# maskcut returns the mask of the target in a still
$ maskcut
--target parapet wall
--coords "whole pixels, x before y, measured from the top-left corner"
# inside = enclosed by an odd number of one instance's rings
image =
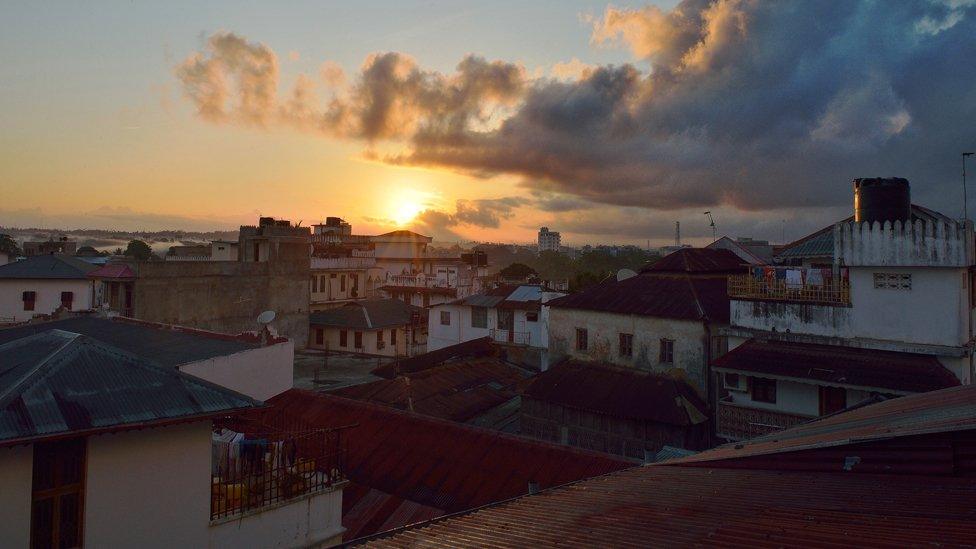
[[[275,310],[276,318],[272,325],[278,333],[294,341],[296,348],[304,348],[308,338],[308,292],[309,269],[307,262],[272,262],[248,263],[219,261],[205,262],[157,262],[137,263],[133,265],[136,275],[133,291],[134,317],[149,321],[195,327],[219,332],[236,333],[260,329],[255,319],[262,311]]]
[[[911,222],[890,221],[869,223],[841,222],[833,227],[835,260],[841,260],[845,266],[895,266],[966,267],[973,264],[974,250],[973,225],[971,221],[961,222],[926,221],[918,220]]]

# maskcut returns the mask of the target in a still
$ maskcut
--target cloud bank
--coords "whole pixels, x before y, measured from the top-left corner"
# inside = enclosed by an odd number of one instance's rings
[[[185,94],[204,121],[255,127],[287,126],[336,138],[361,140],[370,152],[378,142],[394,152],[368,154],[392,164],[436,167],[488,177],[500,174],[521,176],[534,193],[531,204],[551,213],[585,209],[589,203],[663,210],[722,207],[749,212],[850,204],[849,180],[855,177],[899,175],[913,179],[915,194],[933,198],[936,207],[952,205],[958,178],[958,152],[976,145],[976,75],[976,6],[973,1],[836,1],[684,0],[671,10],[607,8],[601,16],[589,18],[593,46],[627,48],[635,62],[616,66],[592,66],[573,59],[554,67],[551,76],[533,77],[517,64],[468,55],[450,75],[424,69],[404,53],[371,54],[356,73],[349,75],[327,62],[318,76],[302,76],[281,95],[277,55],[268,47],[231,33],[219,33],[175,69]],[[438,220],[444,228],[464,222],[493,228],[517,206],[471,203]]]

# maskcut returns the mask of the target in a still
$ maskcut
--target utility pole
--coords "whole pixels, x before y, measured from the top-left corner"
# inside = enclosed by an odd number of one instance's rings
[[[971,152],[962,152],[962,167],[963,189],[964,194],[963,209],[963,217],[964,221],[968,220],[967,197],[966,172],[966,160],[968,156],[971,156],[975,153]]]

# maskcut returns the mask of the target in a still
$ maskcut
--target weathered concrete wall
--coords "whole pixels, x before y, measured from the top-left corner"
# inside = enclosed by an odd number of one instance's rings
[[[32,485],[33,445],[0,448],[0,547],[24,549],[30,547],[30,532]]]
[[[653,371],[684,374],[688,381],[702,392],[705,388],[706,356],[704,324],[700,322],[560,308],[551,308],[549,312],[549,350],[550,365],[567,356],[583,360],[596,360]],[[674,364],[663,364],[659,362],[660,339],[674,340]],[[629,357],[621,356],[619,350],[619,333],[633,334],[633,355]],[[584,328],[588,330],[589,343],[587,351],[576,351],[576,328]]]
[[[281,548],[312,547],[328,547],[340,543],[344,529],[341,525],[342,501],[342,486],[293,500],[278,506],[242,516],[237,516],[213,523],[210,528],[209,547],[216,549],[242,547]]]
[[[733,326],[768,331],[799,333],[833,337],[854,337],[854,316],[852,307],[785,302],[750,300],[730,300],[730,324]]]
[[[227,333],[258,330],[256,319],[262,311],[275,310],[276,316],[273,327],[280,334],[293,340],[297,348],[304,348],[308,339],[309,267],[306,261],[240,262],[156,262],[136,263],[132,265],[137,275],[133,291],[133,314],[138,319],[200,328]]]
[[[283,342],[257,348],[180,365],[179,369],[183,372],[225,387],[260,400],[266,400],[293,387],[294,353],[294,342],[289,340]]]

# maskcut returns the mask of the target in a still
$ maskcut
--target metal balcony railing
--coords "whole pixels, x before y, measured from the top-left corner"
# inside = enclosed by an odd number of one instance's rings
[[[789,428],[811,420],[814,416],[809,416],[743,406],[733,402],[727,397],[719,401],[718,406],[716,433],[723,437],[735,440],[745,440]]]
[[[493,340],[497,342],[514,344],[519,345],[531,345],[531,333],[510,330],[496,329],[491,329],[490,334]]]
[[[850,285],[849,280],[838,277],[823,277],[820,284],[800,283],[790,282],[784,279],[768,277],[758,277],[751,274],[730,276],[728,280],[728,293],[730,298],[754,299],[776,301],[820,303],[825,304],[850,305]]]

